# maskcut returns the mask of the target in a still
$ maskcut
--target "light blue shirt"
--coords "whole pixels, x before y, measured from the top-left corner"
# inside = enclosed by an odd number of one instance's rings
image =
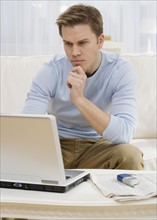
[[[135,131],[136,119],[136,106],[135,93],[136,77],[133,69],[129,62],[123,59],[120,55],[102,52],[102,58],[101,63],[95,74],[87,79],[83,95],[101,109],[111,115],[111,120],[101,136],[92,128],[88,122],[72,102],[69,96],[70,91],[66,84],[67,77],[72,67],[72,65],[65,55],[55,55],[50,62],[44,64],[42,68],[34,78],[22,113],[29,114],[46,114],[46,113],[55,115],[57,121],[59,136],[63,138],[78,138],[82,139],[89,138],[99,138],[103,137],[114,143],[129,143]]]

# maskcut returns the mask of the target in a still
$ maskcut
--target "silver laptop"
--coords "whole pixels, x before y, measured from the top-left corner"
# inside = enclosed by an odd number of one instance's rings
[[[60,144],[57,127],[56,120],[54,116],[46,115],[12,115],[0,114],[0,123],[1,159],[1,173],[0,188],[7,188],[27,190],[32,190],[54,192],[61,192],[63,193],[71,189],[76,186],[82,182],[88,180],[90,175],[89,172],[76,170],[65,170],[64,168]]]

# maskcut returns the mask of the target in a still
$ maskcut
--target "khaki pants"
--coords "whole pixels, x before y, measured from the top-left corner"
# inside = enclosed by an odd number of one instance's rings
[[[62,138],[64,139],[60,139],[61,146],[64,164],[64,167],[69,169],[72,168],[85,168],[114,169],[119,169],[136,170],[140,170],[144,168],[143,155],[141,151],[136,147],[132,145],[128,144],[111,144],[113,143],[107,141],[103,138],[99,139],[78,139]]]

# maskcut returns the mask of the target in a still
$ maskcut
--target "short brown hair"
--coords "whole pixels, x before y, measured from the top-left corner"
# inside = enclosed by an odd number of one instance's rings
[[[92,30],[96,35],[96,36],[100,36],[103,32],[103,21],[101,13],[100,14],[99,10],[92,6],[80,4],[76,5],[74,5],[70,7],[60,15],[56,21],[57,26],[58,24],[59,32],[59,33],[62,37],[62,26],[73,26],[79,24],[89,24]]]

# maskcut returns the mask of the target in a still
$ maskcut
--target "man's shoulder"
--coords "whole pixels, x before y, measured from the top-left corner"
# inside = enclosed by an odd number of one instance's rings
[[[71,65],[67,57],[64,53],[60,54],[56,54],[51,57],[51,59],[49,59],[46,63],[45,61],[46,66],[47,66],[54,69],[62,69],[64,66],[65,70],[69,65]]]
[[[112,80],[113,78],[116,82],[118,80],[119,82],[119,78],[126,78],[130,80],[136,80],[136,76],[134,68],[131,63],[120,54],[113,53],[103,52],[103,57],[104,63],[103,61],[103,66],[105,66],[106,72],[112,74]]]
[[[106,66],[113,66],[111,67],[118,69],[116,70],[120,70],[124,68],[128,69],[132,68],[132,67],[131,63],[120,54],[116,53],[104,52],[102,53],[103,55],[103,62],[104,62]]]
[[[111,63],[114,62],[112,63],[123,61],[125,61],[123,57],[118,53],[106,52],[102,51],[102,55],[105,59],[104,60],[109,63]]]
[[[55,54],[52,59],[51,61],[57,64],[57,63],[61,63],[67,61],[67,56],[63,53],[61,54]]]

